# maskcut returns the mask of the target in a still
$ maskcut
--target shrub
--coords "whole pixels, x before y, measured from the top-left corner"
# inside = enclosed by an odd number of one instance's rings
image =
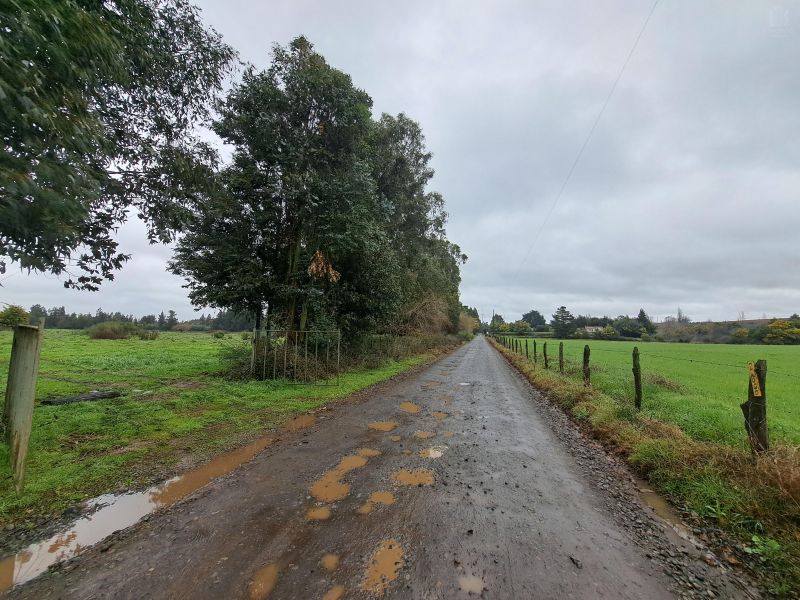
[[[28,312],[20,306],[16,305],[9,305],[0,312],[0,327],[13,327],[17,325],[27,323],[29,318]]]
[[[136,332],[136,334],[140,340],[150,341],[154,340],[158,338],[160,332],[156,330],[140,330]]]
[[[127,339],[138,332],[138,327],[131,323],[110,321],[96,324],[86,330],[86,334],[92,339]]]
[[[219,339],[225,338],[225,332],[221,331],[216,331],[212,332],[212,334],[213,337]]]

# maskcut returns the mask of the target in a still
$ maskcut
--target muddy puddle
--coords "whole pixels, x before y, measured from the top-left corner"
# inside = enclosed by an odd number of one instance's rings
[[[328,553],[322,557],[320,562],[323,567],[326,571],[331,572],[335,571],[338,568],[340,560],[338,555],[332,553]]]
[[[403,565],[403,548],[397,540],[384,540],[372,556],[366,570],[365,578],[362,584],[362,590],[377,596],[383,596],[388,584],[397,579],[399,572]]]
[[[433,472],[427,469],[420,469],[408,470],[402,469],[392,473],[391,477],[393,482],[399,485],[408,486],[414,486],[431,485],[434,480],[434,476]]]
[[[421,408],[418,404],[411,402],[407,402],[400,403],[399,408],[403,411],[411,414],[415,414],[421,412]]]
[[[449,414],[445,412],[438,411],[434,411],[432,414],[437,421],[439,421],[443,420],[449,416]]]
[[[425,458],[433,459],[440,458],[444,453],[447,447],[441,446],[435,446],[423,449],[419,453],[420,457]]]
[[[394,429],[398,426],[398,423],[390,421],[384,421],[382,422],[373,422],[368,425],[369,429],[377,431],[386,432],[392,431]]]
[[[313,507],[307,510],[306,515],[306,519],[310,521],[322,521],[329,520],[332,515],[332,510],[328,507],[324,506],[322,507]]]
[[[305,414],[296,417],[285,423],[281,428],[282,431],[287,432],[296,432],[310,427],[316,423],[318,417],[314,414]]]
[[[667,500],[651,489],[646,481],[635,477],[635,484],[641,501],[672,528],[679,537],[697,546],[702,545],[694,537],[689,529],[683,522],[680,517]]]
[[[251,600],[263,600],[268,597],[277,582],[279,574],[279,569],[277,565],[271,564],[263,567],[254,575],[249,586],[248,595]]]
[[[351,487],[348,483],[341,481],[342,477],[351,471],[362,467],[367,464],[368,459],[360,455],[348,455],[343,458],[337,466],[324,474],[310,487],[310,493],[315,499],[321,502],[333,502],[343,499],[349,494]]]
[[[397,435],[393,435],[389,437],[392,442],[400,442],[401,440],[401,436]]]
[[[115,495],[109,494],[98,497],[85,503],[90,514],[81,517],[65,530],[44,541],[33,544],[13,556],[8,556],[0,561],[0,593],[32,579],[45,571],[52,565],[71,558],[115,532],[132,526],[145,516],[157,510],[171,505],[204,486],[214,479],[231,472],[250,460],[272,443],[271,438],[262,438],[246,446],[222,455],[195,469],[142,492]]]
[[[470,594],[472,593],[480,595],[483,591],[484,585],[482,578],[475,576],[460,576],[458,579],[460,589],[465,592]]]
[[[359,514],[368,514],[372,512],[376,505],[382,505],[387,506],[395,503],[395,499],[393,493],[388,491],[376,491],[371,494],[366,502],[355,511]]]

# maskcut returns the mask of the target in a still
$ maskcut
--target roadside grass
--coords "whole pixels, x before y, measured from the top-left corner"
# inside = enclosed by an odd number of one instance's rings
[[[341,398],[430,360],[435,354],[426,353],[371,369],[352,370],[341,376],[339,386],[290,385],[284,382],[238,381],[222,378],[219,350],[242,341],[235,333],[221,339],[202,333],[164,333],[156,340],[93,340],[75,331],[46,330],[43,348],[24,492],[17,496],[10,475],[7,446],[0,442],[0,525],[29,528],[89,498],[117,490],[143,487],[265,434],[294,416]],[[50,406],[38,404],[44,398],[80,394],[94,389],[116,390],[125,394],[121,398]],[[0,331],[0,381],[6,381],[12,334]]]
[[[792,597],[800,592],[800,484],[800,448],[796,444],[797,410],[776,399],[788,389],[767,381],[770,427],[775,413],[785,429],[772,436],[773,448],[754,462],[744,441],[734,438],[734,429],[722,426],[738,411],[738,437],[744,438],[743,418],[738,406],[746,391],[746,377],[737,372],[738,394],[734,393],[734,383],[724,378],[723,389],[712,393],[711,408],[699,406],[712,379],[696,378],[694,369],[674,372],[665,365],[660,373],[650,367],[650,386],[645,386],[642,412],[633,408],[629,350],[626,359],[603,363],[605,355],[595,351],[596,342],[592,342],[592,387],[583,386],[577,359],[586,341],[565,341],[565,376],[558,373],[557,351],[548,347],[548,356],[556,356],[546,371],[539,356],[538,364],[493,342],[517,369],[613,451],[625,457],[634,469],[670,500],[707,527],[721,529],[740,542],[732,551],[777,596]],[[761,347],[744,347],[744,354],[754,353],[753,359],[766,356]],[[741,346],[740,353],[715,362],[741,362]],[[641,344],[643,369],[646,373],[645,360],[650,344]],[[656,401],[671,408],[657,410]],[[767,359],[772,363],[774,353]]]

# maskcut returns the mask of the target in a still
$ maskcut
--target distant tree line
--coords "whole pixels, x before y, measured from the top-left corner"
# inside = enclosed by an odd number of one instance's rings
[[[99,309],[93,313],[68,313],[64,306],[47,309],[39,304],[35,304],[27,311],[19,307],[11,306],[13,317],[9,316],[13,323],[26,322],[37,323],[40,317],[45,318],[45,327],[51,329],[87,329],[95,325],[108,322],[129,323],[144,329],[163,331],[211,331],[215,330],[232,331],[250,330],[253,326],[252,315],[244,315],[222,310],[218,311],[216,315],[204,314],[195,319],[180,321],[175,310],[161,311],[158,315],[150,314],[137,317],[119,312],[109,312]]]
[[[520,320],[508,324],[500,314],[495,314],[486,327],[486,331],[522,335],[531,335],[538,332],[550,332],[555,338],[586,338],[612,340],[640,339],[646,341],[706,343],[772,344],[800,344],[800,315],[795,314],[785,319],[765,319],[754,321],[706,322],[694,323],[679,307],[676,316],[667,316],[662,323],[656,325],[642,308],[635,318],[623,314],[614,318],[606,316],[598,317],[584,315],[574,316],[565,306],[561,306],[553,314],[548,325],[541,313],[535,310],[525,313]]]

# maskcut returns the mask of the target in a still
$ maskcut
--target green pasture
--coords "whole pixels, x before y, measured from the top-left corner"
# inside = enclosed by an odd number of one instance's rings
[[[767,360],[767,400],[770,437],[775,442],[800,444],[800,346],[695,344],[577,340],[564,340],[564,348],[566,376],[580,380],[584,345],[588,344],[591,350],[591,379],[594,386],[621,403],[633,403],[632,350],[635,345],[639,347],[643,384],[643,413],[656,419],[677,425],[686,433],[697,440],[721,442],[737,446],[747,446],[740,404],[746,400],[748,380],[747,361]],[[551,369],[558,369],[558,340],[547,340],[547,350]],[[543,367],[543,349],[545,340],[536,340],[538,363]],[[533,340],[521,340],[523,349],[526,342],[533,361]]]

